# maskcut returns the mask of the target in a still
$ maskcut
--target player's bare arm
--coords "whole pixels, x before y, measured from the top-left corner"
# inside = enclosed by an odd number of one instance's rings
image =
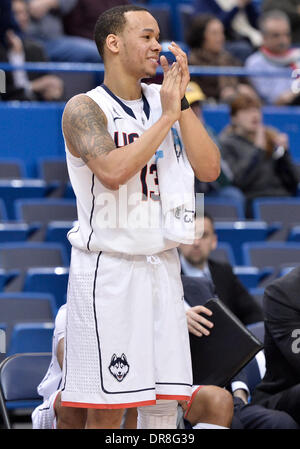
[[[182,137],[187,154],[188,157],[196,177],[201,181],[206,182],[212,182],[220,175],[220,153],[218,148],[208,134],[203,125],[190,107],[182,112],[179,121]],[[169,48],[176,58],[177,63],[180,65],[182,76],[180,89],[181,99],[184,96],[188,82],[190,81],[190,77],[187,57],[184,51],[173,41]],[[164,71],[168,70],[166,64],[163,68]]]
[[[107,129],[107,120],[105,114],[91,98],[85,95],[78,95],[74,97],[67,103],[63,116],[63,131],[69,151],[75,156],[82,158],[103,185],[112,190],[116,190],[142,169],[153,155],[164,139],[173,124],[180,117],[180,107],[179,84],[181,80],[179,65],[174,65],[165,77],[161,91],[162,114],[159,120],[132,143],[121,148],[117,148]]]

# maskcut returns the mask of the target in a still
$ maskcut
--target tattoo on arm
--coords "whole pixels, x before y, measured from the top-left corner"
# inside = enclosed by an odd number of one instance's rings
[[[75,151],[83,160],[86,163],[100,156],[107,154],[116,148],[115,144],[107,130],[107,120],[105,115],[98,105],[92,99],[85,95],[78,95],[69,101],[65,109],[63,117],[63,130],[69,149],[73,152]]]

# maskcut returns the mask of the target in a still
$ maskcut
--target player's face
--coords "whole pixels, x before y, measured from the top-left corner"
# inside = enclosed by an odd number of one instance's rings
[[[161,46],[158,41],[159,37],[159,28],[157,23],[152,15],[145,11],[130,11],[126,13],[126,18],[127,22],[121,36],[121,47],[120,56],[128,72],[139,78],[153,77],[156,73],[159,60],[159,54],[161,50]]]
[[[204,218],[203,227],[203,235],[202,232],[202,227],[200,221],[196,220],[196,237],[194,243],[191,245],[185,245],[187,244],[180,245],[180,250],[183,255],[190,264],[196,266],[202,266],[207,260],[212,250],[216,248],[217,242],[217,238],[215,233],[211,222],[208,218]],[[202,236],[199,235],[200,231]]]

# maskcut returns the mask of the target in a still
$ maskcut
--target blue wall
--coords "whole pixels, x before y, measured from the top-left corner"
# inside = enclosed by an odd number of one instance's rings
[[[0,157],[15,158],[21,158],[25,163],[27,170],[27,175],[34,178],[37,174],[36,169],[36,162],[38,158],[46,156],[64,156],[64,147],[61,129],[61,120],[64,104],[62,103],[23,103],[13,102],[11,103],[0,103]],[[265,123],[273,126],[288,134],[290,138],[291,153],[295,160],[300,160],[300,107],[284,107],[282,108],[264,107],[264,119]],[[220,132],[228,123],[229,119],[228,107],[226,105],[216,106],[210,106],[206,105],[204,109],[204,116],[205,120],[216,132]]]
[[[0,103],[0,157],[17,158],[21,158],[25,163],[28,176],[32,177],[36,176],[36,162],[37,158],[45,156],[60,156],[64,154],[64,147],[61,129],[61,118],[64,106],[64,103],[48,104],[11,102],[13,103]]]

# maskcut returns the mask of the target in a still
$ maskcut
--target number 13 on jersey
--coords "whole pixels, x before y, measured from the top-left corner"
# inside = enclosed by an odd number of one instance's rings
[[[154,201],[159,201],[160,199],[159,186],[157,172],[157,165],[154,163],[145,165],[140,174],[141,185],[143,197],[142,198],[143,201],[148,201],[146,200],[151,199]]]

